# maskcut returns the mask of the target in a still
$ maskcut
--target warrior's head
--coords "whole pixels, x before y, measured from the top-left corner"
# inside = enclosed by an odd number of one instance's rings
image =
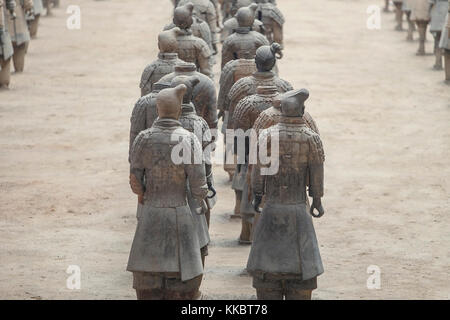
[[[275,100],[281,104],[281,112],[283,116],[288,117],[303,117],[305,109],[305,102],[309,97],[309,93],[307,89],[302,89],[298,90],[292,90],[282,94]]]
[[[181,108],[182,100],[187,88],[184,84],[180,84],[174,88],[169,88],[161,90],[158,94],[156,98],[156,102],[158,115],[161,118],[178,119],[181,113]]]
[[[184,85],[186,87],[186,91],[183,97],[183,104],[187,104],[191,103],[193,96],[193,92],[194,88],[200,81],[200,79],[196,76],[188,76],[180,75],[182,76],[177,76],[171,80],[171,88],[175,88],[180,85]]]
[[[158,46],[161,53],[176,53],[178,49],[178,43],[176,37],[176,33],[180,31],[181,30],[177,27],[170,30],[165,31],[161,32],[158,36]]]
[[[275,65],[277,59],[281,59],[283,55],[282,54],[281,45],[275,42],[269,46],[262,46],[257,49],[255,58],[255,62],[257,66],[258,71],[263,72],[271,71]]]
[[[240,8],[237,12],[236,14],[236,18],[240,28],[250,28],[253,26],[255,19],[255,15],[257,7],[257,5],[253,3],[249,6]]]
[[[235,0],[231,8],[231,15],[234,16],[235,16],[237,12],[240,8],[249,6],[254,2],[251,0]]]
[[[191,1],[185,5],[181,6],[175,8],[174,12],[173,23],[178,27],[182,29],[186,29],[190,28],[193,23],[193,19],[192,15],[193,15],[194,6]]]

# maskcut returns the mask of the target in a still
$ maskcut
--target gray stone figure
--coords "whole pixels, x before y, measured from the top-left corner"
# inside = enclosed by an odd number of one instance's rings
[[[237,19],[234,15],[226,21],[224,23],[221,35],[221,42],[223,43],[227,37],[235,32],[235,31],[239,26]],[[265,31],[263,23],[259,20],[255,19],[252,27],[251,28],[252,31],[256,31],[264,35]],[[237,10],[243,7],[248,7],[253,6],[256,10],[257,6],[254,2],[253,4],[251,0],[241,0],[237,2],[236,7],[236,12],[238,11]]]
[[[245,140],[245,151],[242,160],[238,152],[238,162],[233,179],[232,188],[236,194],[241,196],[240,205],[240,212],[242,224],[241,233],[239,239],[239,243],[244,244],[251,244],[252,240],[252,227],[255,214],[256,213],[248,199],[248,193],[247,174],[249,166],[249,153],[251,146],[251,137],[246,135],[248,131],[253,128],[254,123],[261,112],[271,107],[275,98],[278,94],[277,86],[259,86],[255,95],[248,96],[242,99],[238,104],[234,112],[232,121],[236,135],[235,142],[235,149],[237,149],[237,139]],[[238,136],[238,132],[244,133],[243,137]],[[236,131],[240,129],[241,131]]]
[[[393,1],[395,8],[395,16],[397,24],[394,30],[401,31],[403,30],[403,9],[402,11],[403,4],[403,0],[395,0]]]
[[[238,22],[239,26],[235,31],[236,32],[232,34],[224,41],[222,49],[222,60],[221,69],[230,61],[240,59],[245,54],[251,53],[249,54],[255,55],[257,49],[264,45],[270,45],[266,37],[258,32],[251,30],[255,20],[255,14],[256,6],[252,6],[248,7],[244,7],[239,9],[235,16]]]
[[[439,47],[443,50],[444,55],[445,67],[445,79],[446,81],[450,81],[450,17],[449,19],[450,13],[450,0],[449,1],[449,10],[446,17],[446,23],[444,27],[443,27],[441,39]]]
[[[249,77],[245,77],[239,80],[234,84],[229,93],[229,106],[228,113],[229,119],[233,119],[234,115],[234,110],[240,101],[247,96],[255,94],[258,86],[277,86],[278,92],[283,93],[287,91],[292,90],[292,86],[288,82],[277,77],[272,71],[276,63],[276,59],[282,57],[281,46],[274,42],[271,46],[262,46],[257,50],[255,60],[256,66],[258,71]],[[235,215],[240,215],[241,200],[242,194],[237,191],[236,194],[236,200],[234,212]],[[227,125],[227,129],[233,129],[233,125],[232,121],[228,121]],[[227,148],[228,150],[233,143],[233,141],[227,141]]]
[[[309,96],[308,90],[303,89],[285,93],[281,103],[282,116],[280,122],[261,133],[262,141],[267,140],[268,147],[273,139],[279,139],[279,171],[273,175],[264,175],[264,166],[259,161],[252,171],[252,182],[254,195],[253,206],[258,211],[264,195],[265,201],[260,220],[256,227],[252,246],[247,265],[247,271],[253,276],[253,286],[256,290],[258,299],[265,300],[303,300],[311,299],[312,290],[317,289],[317,277],[324,272],[311,215],[319,219],[325,213],[320,199],[324,196],[324,152],[320,136],[309,128],[303,120],[304,102]],[[309,194],[314,199],[310,209],[307,213],[307,185]]]
[[[170,83],[174,77],[182,75],[193,76],[197,76],[201,80],[199,84],[195,86],[193,93],[193,101],[197,114],[207,121],[209,128],[216,128],[218,123],[217,108],[217,99],[215,85],[211,79],[202,73],[197,72],[195,64],[191,63],[183,63],[176,66],[174,72],[161,78],[160,82]]]
[[[193,133],[183,129],[178,119],[181,113],[182,99],[187,89],[183,84],[175,88],[165,89],[157,95],[157,109],[160,117],[151,128],[141,132],[133,143],[130,168],[130,184],[133,192],[137,194],[142,207],[138,215],[138,223],[129,258],[127,270],[133,273],[133,287],[136,291],[138,299],[197,299],[200,294],[199,290],[203,273],[203,268],[196,223],[187,201],[187,189],[199,204],[203,202],[208,193],[204,163],[197,164],[194,160],[202,157],[200,143]],[[187,162],[176,163],[173,159],[173,149],[181,145],[184,150],[189,150],[190,156]]]
[[[277,6],[273,4],[268,0],[256,0],[256,3],[258,3],[258,7],[256,13],[256,18],[262,22],[264,26],[265,34],[270,43],[276,42],[283,46],[283,26],[285,22],[285,19],[282,13]]]
[[[191,2],[185,5],[175,8],[173,22],[176,26],[180,28],[176,36],[178,44],[178,55],[180,59],[186,62],[196,63],[195,64],[200,72],[212,78],[213,75],[211,67],[211,52],[208,45],[204,40],[193,35],[191,28],[193,21],[192,13],[194,8]]]
[[[218,35],[219,31],[217,27],[218,25],[216,11],[214,4],[209,0],[181,0],[178,5],[179,6],[185,5],[188,3],[192,3],[194,7],[194,11],[196,16],[202,20],[208,23],[211,33],[211,39],[214,52],[217,52]]]
[[[207,253],[207,246],[209,239],[208,229],[210,221],[210,213],[217,200],[216,191],[215,192],[212,170],[211,153],[215,148],[215,144],[209,127],[205,120],[196,114],[195,108],[192,102],[192,95],[194,87],[200,82],[197,76],[177,76],[172,81],[172,87],[176,86],[180,84],[185,84],[188,89],[183,99],[182,112],[179,120],[185,129],[195,134],[201,143],[204,157],[205,166],[208,188],[211,194],[206,199],[206,205],[203,210],[191,206],[192,202],[192,199],[188,193],[189,202],[192,210],[197,215],[200,234],[199,235],[199,239],[204,239],[204,243],[201,243],[201,248],[205,248],[203,252]],[[201,215],[198,214],[199,211]]]
[[[8,0],[0,0],[0,89],[8,89],[10,82],[10,66],[11,58],[13,55],[13,47],[10,35],[8,30],[8,26],[6,11],[11,10],[13,11],[15,5],[14,1]]]
[[[402,9],[402,10],[406,16],[408,24],[408,30],[407,37],[407,41],[413,41],[413,34],[415,30],[415,24],[411,19],[411,1],[413,0],[403,0]]]
[[[35,38],[37,35],[39,21],[41,14],[43,14],[44,9],[43,5],[42,0],[33,0],[33,19],[27,20],[30,36],[31,38]]]
[[[176,37],[176,33],[180,29],[176,27],[168,31],[161,32],[158,37],[158,44],[159,50],[158,59],[149,64],[144,70],[142,74],[140,83],[141,95],[142,96],[146,95],[153,91],[153,85],[164,76],[173,72],[177,64],[183,63],[183,61],[177,57],[178,43]]]
[[[435,63],[433,67],[436,70],[443,70],[442,59],[442,51],[439,47],[440,42],[443,28],[445,26],[446,18],[449,8],[449,4],[448,0],[430,0],[431,11],[430,15],[431,19],[430,24],[430,31],[433,36],[435,41],[435,45],[434,49],[436,58]]]
[[[8,21],[8,30],[11,37],[12,42],[14,50],[13,59],[14,68],[15,72],[23,72],[24,68],[25,58],[26,53],[30,39],[30,36],[25,16],[32,13],[33,8],[33,4],[32,0],[25,0],[18,2],[14,10],[7,10],[6,20]],[[7,0],[8,4],[9,0]]]
[[[193,22],[190,28],[192,32],[193,35],[204,40],[208,45],[211,51],[213,52],[214,50],[212,43],[212,38],[210,29],[208,24],[193,14],[192,16]],[[171,23],[165,26],[163,30],[169,30],[176,27],[175,23],[171,21]]]
[[[425,49],[426,33],[427,27],[430,21],[430,11],[429,0],[412,0],[411,5],[412,12],[411,15],[411,20],[416,23],[419,35],[419,48],[417,52],[417,55],[421,56],[425,55]]]

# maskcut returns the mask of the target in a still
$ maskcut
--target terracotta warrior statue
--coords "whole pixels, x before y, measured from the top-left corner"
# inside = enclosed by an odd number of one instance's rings
[[[317,288],[317,277],[324,272],[317,240],[311,216],[319,218],[325,213],[321,202],[324,192],[324,152],[320,136],[309,128],[303,120],[304,102],[309,96],[308,90],[303,89],[284,93],[281,103],[282,116],[280,123],[260,133],[270,146],[271,140],[277,138],[279,142],[279,171],[273,175],[265,175],[265,166],[258,161],[252,172],[253,200],[254,209],[259,211],[262,198],[266,197],[260,220],[256,227],[252,246],[247,265],[247,271],[253,276],[253,286],[256,290],[257,298],[263,300],[310,300],[312,291]],[[309,195],[314,201],[307,213],[307,185]]]
[[[255,212],[248,198],[247,172],[249,167],[249,159],[251,144],[251,137],[248,130],[252,129],[255,122],[261,112],[271,107],[275,98],[278,94],[277,86],[259,86],[255,95],[248,96],[242,99],[238,104],[234,112],[232,121],[235,132],[235,152],[238,160],[233,180],[232,188],[235,190],[236,196],[241,196],[240,203],[240,213],[242,220],[242,226],[239,241],[242,244],[251,244],[252,238],[252,228]],[[237,142],[239,139],[241,144],[245,141],[245,149],[242,154],[237,150],[240,146]]]
[[[228,94],[235,83],[242,78],[250,76],[257,71],[254,57],[248,52],[243,55],[241,59],[229,61],[222,70],[219,84],[220,88],[218,98],[219,119],[223,117],[222,132],[224,135],[224,144],[226,147],[226,131],[229,119],[229,113],[228,111],[230,102],[228,98]],[[228,173],[230,181],[234,175],[235,165],[224,162],[224,170]],[[231,148],[230,148],[224,150],[230,153],[225,154],[225,159],[234,157]],[[233,215],[232,215],[232,217],[238,217]]]
[[[393,1],[395,8],[395,16],[397,24],[394,30],[401,31],[403,30],[403,12],[402,8],[403,4],[403,0],[395,0]]]
[[[207,23],[211,32],[211,39],[213,48],[213,52],[217,52],[218,35],[219,31],[217,28],[218,23],[217,22],[218,16],[217,18],[215,5],[209,0],[182,0],[178,2],[178,6],[186,5],[188,3],[192,3],[194,7],[193,9],[196,16]]]
[[[273,106],[265,110],[259,115],[254,124],[253,128],[258,136],[263,130],[280,123],[282,117],[281,108],[281,101],[283,97],[282,93],[275,98],[273,102]],[[303,119],[308,127],[316,133],[320,135],[319,129],[316,123],[310,114],[305,110],[303,117]],[[254,230],[260,217],[260,213],[256,211],[253,221],[253,230]],[[247,182],[251,180],[251,176],[253,165],[250,165],[248,170],[247,177]],[[248,195],[252,195],[251,183],[248,183]],[[251,141],[251,146],[253,147],[258,144]],[[307,208],[309,211],[309,203],[307,200]]]
[[[232,12],[233,16],[224,23],[221,35],[221,42],[223,43],[228,36],[234,33],[239,26],[237,19],[235,15],[240,8],[245,7],[253,7],[256,11],[257,5],[250,0],[240,0],[236,2],[235,8],[236,8],[234,13]],[[263,23],[259,20],[255,19],[252,27],[251,28],[252,31],[256,31],[264,35],[265,31]]]
[[[419,35],[419,48],[416,55],[425,55],[425,47],[426,35],[427,27],[430,21],[430,14],[429,10],[430,8],[429,4],[429,0],[412,0],[412,12],[411,19],[416,23]]]
[[[411,19],[411,4],[413,0],[403,0],[402,9],[403,13],[405,14],[407,18],[408,26],[407,41],[413,41],[413,34],[415,30],[415,25],[413,21]]]
[[[212,53],[214,50],[212,42],[212,37],[210,29],[208,24],[204,21],[199,18],[195,15],[195,11],[193,11],[193,15],[192,16],[193,22],[190,28],[192,32],[193,35],[204,40],[208,45]],[[164,30],[168,30],[172,29],[176,27],[176,23],[172,22],[166,26],[165,25]]]
[[[445,79],[446,81],[450,81],[450,0],[449,1],[449,10],[446,17],[446,22],[444,27],[443,27],[441,39],[439,47],[443,50],[445,65]]]
[[[256,12],[256,18],[262,22],[264,26],[266,36],[270,43],[276,42],[283,46],[283,26],[285,22],[285,19],[282,13],[277,6],[272,4],[269,0],[256,0],[256,3],[258,3],[258,8]]]
[[[30,40],[30,36],[25,16],[28,14],[32,14],[33,8],[33,0],[25,0],[23,1],[16,2],[15,10],[7,10],[6,20],[8,21],[8,30],[11,37],[12,42],[14,51],[13,57],[13,61],[14,67],[15,72],[23,72],[25,60],[25,56],[28,46]]]
[[[442,70],[442,51],[439,47],[440,42],[442,34],[442,30],[445,25],[446,20],[446,16],[448,12],[449,8],[449,4],[448,0],[430,0],[431,13],[430,15],[431,19],[430,24],[430,31],[434,37],[435,43],[434,51],[436,59],[435,64],[433,68],[436,70]]]
[[[142,131],[133,142],[130,160],[130,184],[133,192],[138,195],[142,208],[138,214],[138,223],[129,258],[127,270],[133,273],[133,287],[136,291],[138,299],[171,299],[197,299],[200,295],[199,288],[202,280],[203,268],[196,222],[192,215],[187,199],[187,189],[200,206],[206,197],[208,190],[204,163],[196,163],[195,159],[202,158],[200,143],[194,134],[182,128],[181,124],[178,120],[181,113],[181,103],[187,88],[183,84],[175,88],[165,89],[157,95],[157,109],[159,118],[150,129]],[[183,150],[189,150],[191,158],[179,163],[173,159],[173,148],[179,148],[181,143]]]
[[[13,47],[11,39],[9,32],[6,11],[14,11],[15,5],[14,0],[0,0],[0,89],[6,89],[9,87],[10,79],[10,66],[11,58],[13,55]]]
[[[213,194],[205,199],[206,201],[211,196],[216,197],[213,185],[212,167],[211,163],[210,154],[207,148],[213,148],[214,146],[210,130],[205,120],[197,115],[192,101],[192,96],[193,88],[200,82],[197,76],[176,76],[171,83],[172,88],[182,84],[188,88],[183,98],[181,114],[179,120],[183,128],[194,134],[202,146],[202,150],[204,155],[204,162],[208,188]],[[205,259],[208,253],[208,246],[210,239],[208,230],[209,226],[210,210],[206,203],[201,203],[204,205],[199,205],[192,196],[188,188],[188,203],[195,221],[200,243],[202,261],[204,267]]]
[[[170,83],[174,77],[182,75],[193,76],[197,76],[200,81],[193,89],[193,98],[192,100],[196,109],[196,113],[205,120],[210,128],[217,128],[218,119],[217,112],[217,99],[215,85],[213,81],[202,73],[197,72],[195,64],[191,63],[183,63],[176,66],[174,72],[161,78],[161,82]]]
[[[222,51],[222,62],[221,69],[230,61],[240,59],[245,52],[246,55],[249,51],[251,55],[255,55],[257,49],[264,45],[270,45],[266,37],[257,31],[251,31],[255,20],[255,14],[256,6],[251,6],[249,7],[243,7],[238,10],[235,16],[238,22],[239,26],[235,31],[236,32],[232,34],[224,41]]]
[[[276,64],[276,60],[282,57],[281,46],[274,42],[271,46],[262,46],[257,50],[255,60],[257,71],[253,75],[240,79],[234,84],[229,93],[229,104],[228,115],[229,119],[233,119],[234,115],[234,110],[240,101],[247,96],[255,94],[258,86],[276,86],[279,93],[283,93],[287,91],[292,90],[292,86],[288,82],[277,77],[272,71]],[[235,216],[240,214],[241,200],[242,195],[240,192],[236,192],[236,202],[234,212]],[[235,141],[227,141],[227,150],[233,150],[232,146]],[[227,129],[233,129],[234,127],[232,120],[227,122]],[[227,162],[231,162],[228,159]]]
[[[175,8],[173,22],[180,29],[177,33],[176,36],[178,44],[178,55],[180,59],[186,62],[190,62],[195,64],[200,72],[212,78],[213,75],[211,67],[211,52],[207,44],[204,40],[193,35],[191,28],[193,21],[193,12],[194,8],[191,2],[187,4]]]
[[[141,95],[142,96],[152,93],[154,84],[164,76],[173,72],[177,64],[183,63],[183,61],[178,58],[177,49],[178,51],[178,43],[176,38],[176,34],[180,29],[176,27],[173,29],[160,33],[158,37],[158,44],[159,50],[158,59],[149,64],[144,70],[142,74],[140,83]]]

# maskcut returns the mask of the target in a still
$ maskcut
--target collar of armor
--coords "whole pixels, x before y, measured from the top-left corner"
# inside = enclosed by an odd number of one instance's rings
[[[250,33],[251,29],[251,27],[239,27],[234,30],[234,31],[239,34],[246,34]]]
[[[161,53],[161,51],[158,55],[158,59],[159,58],[163,60],[174,60],[178,59],[178,54],[176,53]]]
[[[258,79],[267,79],[274,78],[274,73],[270,71],[258,71],[254,73],[253,76],[254,77]]]
[[[288,124],[305,125],[307,124],[303,118],[304,117],[291,117],[281,116],[280,123]]]
[[[155,121],[154,126],[156,126],[166,128],[181,126],[181,124],[178,120],[169,118],[157,118],[159,119]]]
[[[182,104],[182,114],[185,115],[193,113],[195,113],[195,108],[193,104],[191,103],[187,104]]]

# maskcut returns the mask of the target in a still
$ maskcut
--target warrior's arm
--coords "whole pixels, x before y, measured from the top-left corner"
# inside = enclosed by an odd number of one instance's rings
[[[282,47],[283,45],[283,26],[278,24],[279,23],[275,23],[273,26],[273,41],[279,43]]]
[[[211,52],[208,45],[207,44],[203,39],[199,39],[200,43],[201,41],[201,46],[199,52],[198,59],[198,63],[200,68],[200,72],[206,75],[211,78],[212,78],[213,75],[210,62]]]
[[[220,86],[218,98],[218,109],[222,111],[229,109],[225,107],[225,106],[227,102],[227,96],[233,84],[233,78],[234,74],[232,66],[229,62],[223,69],[221,73],[220,81],[219,82]]]
[[[324,211],[321,203],[321,199],[324,194],[324,162],[325,158],[322,143],[320,137],[317,135],[313,135],[309,140],[309,147],[310,151],[308,159],[309,187],[309,195],[313,198],[313,202],[310,213],[315,217],[321,217],[324,213]],[[314,209],[318,210],[319,214],[314,216]]]
[[[202,149],[201,145],[197,138],[193,133],[189,137],[191,149],[191,160],[189,164],[185,164],[185,172],[189,182],[189,185],[192,196],[200,203],[206,198],[208,192],[207,177],[206,178],[205,164],[203,160]]]
[[[146,129],[146,119],[145,108],[142,103],[142,99],[139,99],[136,103],[133,109],[132,114],[130,121],[130,129],[129,152],[129,158],[130,156],[131,158],[131,153],[134,141],[140,132]],[[130,162],[130,158],[129,159]]]
[[[145,190],[144,177],[144,166],[142,160],[143,153],[143,149],[145,142],[143,133],[138,135],[133,144],[130,157],[130,185],[133,192],[138,195],[139,202],[143,204],[143,199]]]
[[[221,67],[223,70],[224,66],[230,61],[235,59],[234,58],[230,46],[226,40],[225,41],[223,44],[222,51],[222,58]]]
[[[205,103],[206,107],[202,110],[202,114],[198,114],[208,123],[209,128],[213,129],[217,128],[218,119],[217,110],[217,104],[216,91],[214,86],[211,86],[211,90],[210,91],[206,93],[205,99]]]

